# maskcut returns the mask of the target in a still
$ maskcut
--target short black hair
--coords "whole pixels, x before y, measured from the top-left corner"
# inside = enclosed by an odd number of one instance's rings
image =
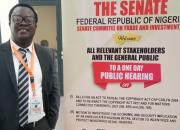
[[[19,3],[15,5],[10,9],[9,14],[9,23],[11,20],[11,16],[13,12],[16,7],[26,7],[30,9],[31,9],[34,14],[35,18],[35,22],[37,23],[38,21],[38,17],[36,12],[33,8],[33,7],[27,4],[23,3]]]

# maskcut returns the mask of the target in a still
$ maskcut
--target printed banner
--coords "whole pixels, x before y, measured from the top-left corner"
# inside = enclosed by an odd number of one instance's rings
[[[180,61],[178,57],[180,54],[179,50],[180,46],[179,42],[180,36],[180,0],[61,0],[62,10],[63,47],[64,89],[65,98],[64,105],[64,124],[65,130],[150,130],[154,129],[161,130],[180,130],[180,115],[179,111],[180,107],[180,89],[179,85]]]
[[[145,88],[156,83],[160,82],[161,78],[160,69],[160,64],[149,64],[131,63],[122,63],[104,62],[93,62],[94,81],[94,82],[102,88],[106,88],[108,82],[113,83],[127,83],[125,84],[132,82],[144,82],[144,86]],[[131,86],[126,86],[126,88],[129,88]]]

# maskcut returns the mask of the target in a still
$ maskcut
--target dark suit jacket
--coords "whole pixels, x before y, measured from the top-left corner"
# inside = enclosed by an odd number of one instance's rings
[[[8,42],[5,43],[0,45],[0,130],[18,130],[18,98],[17,81],[16,81],[14,65],[12,55],[10,44],[9,40]],[[57,73],[55,70],[54,66],[54,62],[51,57],[47,50],[47,48],[44,48],[38,45],[35,45],[35,49],[37,56],[39,60],[42,71],[42,89],[44,108],[46,115],[46,117],[48,121],[51,128],[54,128],[58,117],[59,108],[60,100],[60,88]]]

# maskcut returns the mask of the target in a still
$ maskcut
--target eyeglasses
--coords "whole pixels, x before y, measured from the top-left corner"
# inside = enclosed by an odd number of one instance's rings
[[[23,21],[27,23],[28,24],[34,24],[35,22],[35,17],[33,16],[24,16],[16,15],[12,15],[12,19],[14,23],[19,24],[23,22]]]

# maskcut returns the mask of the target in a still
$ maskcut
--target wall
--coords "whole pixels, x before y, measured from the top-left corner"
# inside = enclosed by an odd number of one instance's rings
[[[37,11],[38,15],[38,21],[39,19],[38,23],[35,38],[34,36],[34,41],[39,43],[41,40],[45,39],[49,41],[49,47],[53,48],[57,48],[56,35],[57,30],[56,27],[56,7],[54,6],[34,6],[34,9]]]

